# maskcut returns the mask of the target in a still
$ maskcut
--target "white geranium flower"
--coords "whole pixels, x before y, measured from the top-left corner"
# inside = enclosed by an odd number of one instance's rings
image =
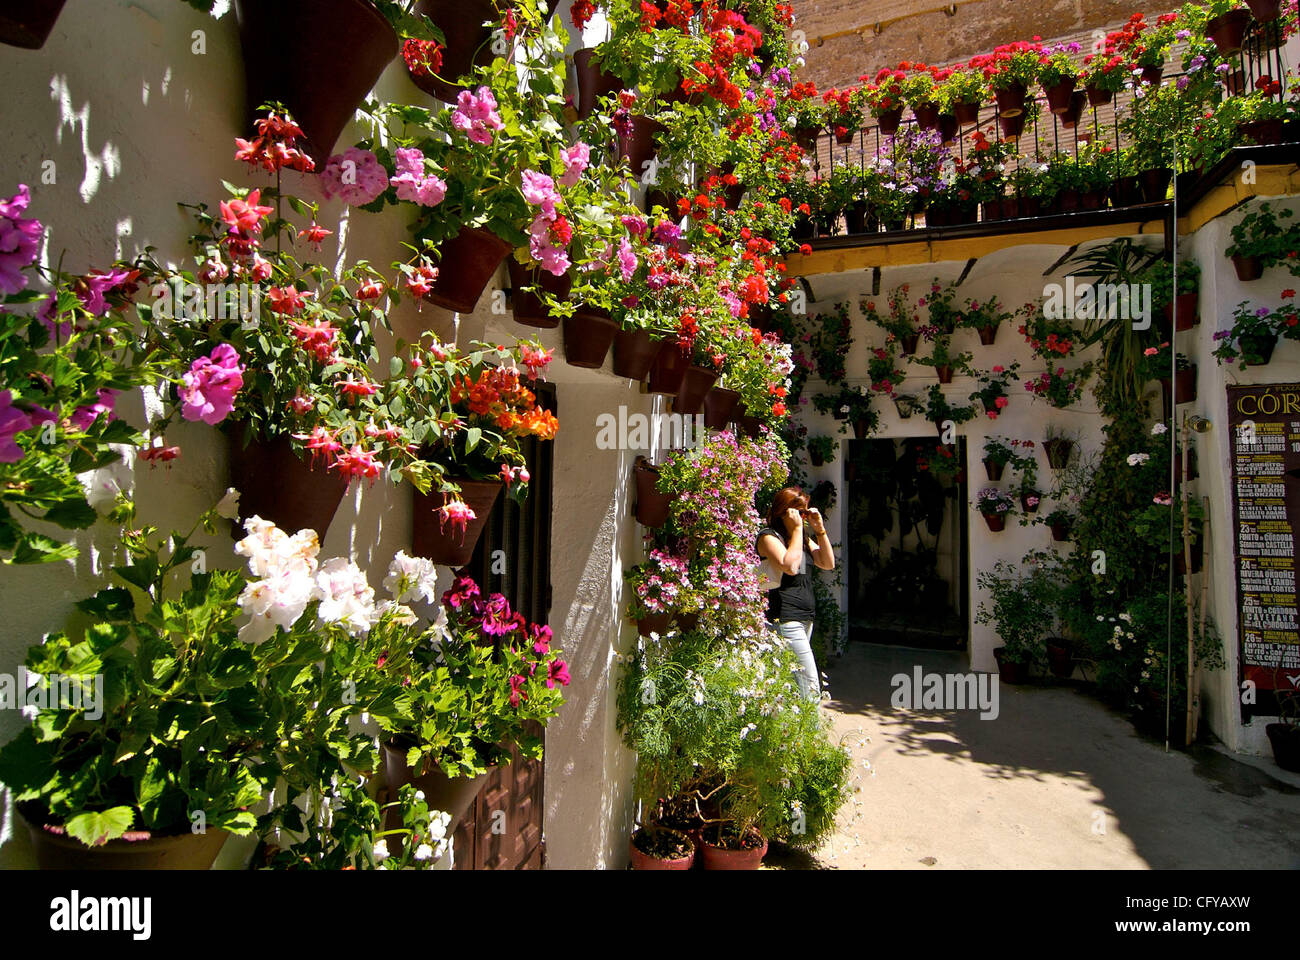
[[[415,860],[420,861],[426,861],[431,859],[434,852],[432,846],[426,843],[421,843],[417,848],[413,855]]]
[[[389,565],[388,573],[383,582],[383,586],[397,602],[408,603],[420,598],[426,603],[435,603],[438,598],[436,583],[437,575],[435,564],[426,558],[409,556],[403,551],[398,551]]]
[[[134,477],[133,466],[135,451],[133,447],[123,444],[109,444],[110,448],[119,454],[119,459],[100,468],[76,474],[85,494],[88,504],[98,512],[108,513],[120,494],[129,497],[133,489]]]
[[[1127,459],[1128,465],[1132,467],[1141,465],[1150,459],[1150,455],[1145,453],[1137,453],[1130,455]]]
[[[386,839],[380,839],[373,844],[373,852],[376,860],[381,862],[387,859],[390,855],[388,848]]]
[[[361,570],[353,561],[339,557],[328,560],[320,568],[316,576],[312,597],[321,600],[317,615],[324,621],[341,624],[353,637],[365,634],[376,621],[379,615],[374,600],[374,593]]]
[[[1163,422],[1156,422],[1151,429],[1151,434],[1157,436],[1165,434],[1168,429],[1167,425]]]

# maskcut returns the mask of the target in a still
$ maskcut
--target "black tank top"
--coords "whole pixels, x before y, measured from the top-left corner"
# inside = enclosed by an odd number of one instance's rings
[[[780,586],[768,592],[768,621],[787,621],[810,622],[815,619],[815,598],[811,574],[809,570],[811,551],[810,544],[805,536],[803,559],[799,573],[792,575],[783,573]],[[788,549],[788,540],[785,532],[766,526],[758,533],[758,541],[767,534],[775,535]],[[762,557],[764,563],[770,563],[767,557]]]

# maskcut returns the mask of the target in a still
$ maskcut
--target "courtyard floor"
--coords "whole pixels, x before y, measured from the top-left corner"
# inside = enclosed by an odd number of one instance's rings
[[[765,864],[776,869],[1057,869],[1300,868],[1300,777],[1277,768],[1270,758],[1238,758],[1207,744],[1165,754],[1163,745],[1140,736],[1127,719],[1080,691],[1060,685],[1000,686],[1000,717],[982,721],[976,711],[927,712],[896,709],[890,705],[891,677],[920,665],[926,672],[963,673],[968,670],[965,654],[856,643],[825,665],[831,698],[823,703],[841,743],[851,748],[853,797],[842,810],[836,835],[813,854],[774,847]]]

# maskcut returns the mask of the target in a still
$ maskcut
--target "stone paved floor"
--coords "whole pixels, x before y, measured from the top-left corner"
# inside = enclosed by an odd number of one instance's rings
[[[928,672],[967,672],[964,654],[855,643],[826,666],[831,698],[824,705],[838,738],[852,750],[854,795],[841,813],[836,834],[813,855],[774,847],[765,865],[778,869],[859,869],[1083,868],[1087,869],[1300,868],[1300,776],[1282,771],[1268,758],[1241,761],[1210,745],[1166,754],[1162,746],[1137,734],[1128,720],[1080,691],[1062,686],[1000,687],[1000,717],[982,721],[976,712],[928,712],[897,710],[890,705],[890,678],[919,664]]]

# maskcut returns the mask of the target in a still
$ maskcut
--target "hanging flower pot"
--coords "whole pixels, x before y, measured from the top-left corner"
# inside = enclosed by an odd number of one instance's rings
[[[636,516],[638,523],[649,528],[659,528],[668,520],[672,503],[677,499],[677,495],[660,492],[657,485],[659,474],[658,468],[651,464],[641,456],[634,465],[634,477],[636,492]]]
[[[721,430],[726,429],[739,403],[741,396],[739,392],[718,386],[714,386],[705,397],[704,408],[704,423],[707,428]]]
[[[856,129],[845,128],[841,127],[836,129],[835,134],[835,140],[838,145],[847,146],[852,144],[858,132]]]
[[[651,367],[648,383],[648,391],[652,393],[674,395],[680,390],[689,360],[687,356],[673,344],[665,346],[659,353]]]
[[[983,513],[982,515],[990,532],[1001,532],[1005,529],[1006,517],[1004,513],[993,514]]]
[[[1156,86],[1160,84],[1163,77],[1163,67],[1159,66],[1146,66],[1142,68],[1142,81],[1151,86]]]
[[[1049,669],[1057,679],[1067,679],[1073,674],[1074,666],[1070,644],[1067,639],[1058,637],[1047,638],[1045,645]]]
[[[594,369],[602,367],[619,328],[608,312],[600,308],[583,305],[572,315],[563,320],[563,343],[566,362],[575,367]]]
[[[1144,170],[1139,174],[1145,199],[1150,203],[1162,202],[1166,199],[1169,185],[1172,180],[1174,172],[1171,168],[1161,167]]]
[[[1054,437],[1044,441],[1044,447],[1050,468],[1056,470],[1063,470],[1067,466],[1075,445],[1072,439],[1060,437]]]
[[[1270,361],[1279,337],[1275,334],[1270,335],[1241,335],[1238,339],[1238,344],[1243,353],[1243,358],[1248,366],[1260,366],[1267,365]]]
[[[1006,464],[998,463],[990,459],[985,458],[982,462],[985,468],[988,479],[992,482],[997,482],[1001,480]]]
[[[654,137],[664,129],[663,125],[652,119],[640,115],[629,118],[632,128],[630,136],[619,135],[619,156],[626,161],[634,176],[640,177],[655,156],[657,148]]]
[[[1209,20],[1205,25],[1205,33],[1215,45],[1220,54],[1227,57],[1237,54],[1241,49],[1246,32],[1251,20],[1251,12],[1243,8],[1236,8]]]
[[[674,401],[673,408],[674,412],[684,415],[693,416],[702,413],[705,397],[718,379],[717,373],[709,369],[691,364],[687,367],[679,390]]]
[[[897,413],[900,419],[904,420],[909,419],[918,407],[916,402],[912,397],[894,396],[893,399]]]
[[[1113,93],[1094,84],[1086,84],[1085,89],[1088,104],[1093,107],[1099,107],[1110,103],[1113,98]]]
[[[871,429],[871,420],[864,418],[860,418],[853,421],[853,427],[855,439],[860,440],[865,440],[869,434]]]
[[[1257,280],[1262,276],[1263,268],[1261,261],[1257,257],[1251,256],[1233,255],[1231,258],[1237,275],[1240,281],[1249,282]]]
[[[1199,324],[1198,299],[1198,293],[1193,292],[1177,295],[1171,303],[1166,305],[1164,309],[1166,321],[1173,323],[1175,329],[1179,331],[1189,330]]]
[[[657,826],[637,830],[629,840],[629,858],[633,870],[679,871],[692,869],[696,852],[696,843],[683,832]]]
[[[950,384],[953,378],[954,372],[951,365],[936,365],[935,370],[940,384]]]
[[[1201,573],[1203,566],[1203,541],[1199,539],[1190,545],[1191,563],[1191,574]],[[1184,551],[1180,550],[1174,554],[1174,565],[1176,573],[1181,576],[1186,576],[1188,572]]]
[[[1141,178],[1135,175],[1128,175],[1117,178],[1114,185],[1112,194],[1115,206],[1120,207],[1130,206],[1143,203],[1145,199]]]
[[[39,49],[44,45],[64,5],[65,0],[0,0],[0,42],[25,49]]]
[[[274,4],[253,0],[235,0],[234,6],[243,52],[249,129],[262,103],[281,102],[304,132],[303,150],[323,166],[342,130],[386,68],[399,54],[398,36],[386,18],[368,0],[280,0]],[[322,65],[328,65],[328,76],[322,76]]]
[[[1281,143],[1285,135],[1286,121],[1281,118],[1274,118],[1244,122],[1238,124],[1239,133],[1248,138],[1257,145],[1272,145]]]
[[[1017,84],[996,91],[996,100],[999,114],[1003,116],[1017,116],[1024,113],[1027,94],[1026,87]]]
[[[996,647],[993,652],[999,668],[999,677],[1001,682],[1013,685],[1020,685],[1026,683],[1029,678],[1029,663],[1013,662],[1005,657],[1005,647]]]
[[[454,82],[460,77],[471,73],[475,68],[489,66],[494,56],[491,43],[492,28],[483,24],[497,20],[498,16],[493,0],[421,0],[415,7],[415,14],[427,16],[444,34],[446,42],[440,49],[442,64],[437,76],[411,74],[411,79],[421,89],[444,102],[454,102],[463,87]]]
[[[864,201],[857,201],[846,207],[844,214],[847,234],[860,234],[868,232],[867,222],[868,208]]]
[[[558,326],[559,319],[551,315],[545,303],[535,290],[524,291],[523,287],[539,287],[546,292],[559,299],[567,299],[572,285],[569,274],[558,277],[536,266],[529,268],[511,257],[507,262],[512,289],[511,306],[514,320],[518,323],[529,326],[548,329]]]
[[[979,115],[981,104],[978,101],[974,102],[965,102],[954,104],[953,108],[956,121],[961,126],[965,126],[978,123]]]
[[[826,460],[823,454],[817,450],[809,449],[809,457],[811,465],[815,467],[825,466]]]
[[[983,326],[976,328],[981,346],[989,346],[994,345],[996,339],[998,328],[997,324]]]
[[[815,150],[818,137],[820,133],[819,128],[812,126],[795,126],[793,133],[794,139],[799,147],[806,151],[811,151]]]
[[[512,250],[511,244],[485,228],[477,227],[464,227],[453,237],[441,243],[438,276],[429,292],[423,296],[426,301],[458,313],[472,313],[481,295],[499,267]]]
[[[917,104],[913,110],[917,124],[920,129],[928,131],[937,130],[939,126],[940,111],[938,105],[933,103]]]
[[[896,134],[900,126],[903,112],[902,107],[892,110],[882,111],[880,115],[877,119],[879,129],[882,134],[886,136],[892,136]]]
[[[1027,514],[1036,514],[1041,504],[1041,493],[1036,490],[1031,490],[1020,493],[1020,501],[1023,511]]]
[[[1070,103],[1069,108],[1060,114],[1062,126],[1066,129],[1073,129],[1077,124],[1084,106],[1089,101],[1086,92],[1082,90],[1077,90],[1073,93]]]
[[[1300,772],[1300,726],[1282,722],[1266,724],[1265,731],[1271,746],[1275,761],[1282,769],[1294,772]]]
[[[587,119],[594,111],[599,98],[618,92],[623,87],[622,81],[615,75],[595,65],[593,58],[596,52],[595,48],[586,48],[574,52],[573,59],[577,79],[578,93],[577,111],[579,119]]]
[[[655,339],[647,330],[622,329],[616,333],[613,344],[613,371],[615,375],[637,381],[642,381],[647,377],[654,362],[665,342]]]
[[[412,553],[435,563],[455,568],[463,567],[471,561],[475,547],[505,485],[499,480],[481,481],[451,478],[461,489],[461,498],[474,515],[459,531],[456,523],[445,520],[441,509],[446,498],[436,490],[427,495],[414,490]]]
[[[240,492],[240,523],[254,515],[269,520],[290,534],[302,529],[314,530],[322,542],[348,484],[340,473],[329,471],[323,464],[313,468],[310,462],[297,456],[288,437],[282,436],[269,440],[252,439],[246,447],[243,443],[244,426],[236,423],[228,434],[230,485]]]
[[[1173,379],[1175,403],[1180,404],[1194,401],[1197,396],[1197,369],[1194,363],[1190,368],[1177,370]],[[1170,378],[1159,378],[1166,400],[1171,396],[1170,389]]]
[[[900,342],[902,355],[907,356],[915,355],[919,342],[919,334],[913,333],[902,337]]]
[[[1059,542],[1068,542],[1071,532],[1070,524],[1066,521],[1056,521],[1051,524],[1050,528],[1054,541]]]
[[[209,828],[205,833],[195,834],[186,829],[186,833],[170,836],[155,836],[148,830],[132,830],[99,846],[91,847],[68,835],[63,826],[45,823],[34,811],[34,805],[24,804],[23,819],[29,830],[32,850],[39,870],[209,870],[230,835],[224,830]]]
[[[661,635],[667,633],[672,623],[672,617],[669,612],[647,615],[635,621],[639,635],[646,638],[652,634]]]
[[[999,125],[1003,138],[1019,138],[1023,133],[1027,116],[1023,111],[1015,114],[1001,113],[998,118]]]
[[[1051,87],[1044,87],[1045,94],[1050,112],[1057,115],[1063,114],[1069,111],[1077,82],[1075,78],[1071,77],[1063,79]]]
[[[430,809],[445,812],[451,816],[447,834],[453,832],[477,797],[492,770],[475,777],[462,776],[448,777],[437,764],[426,758],[421,769],[409,767],[406,761],[407,749],[395,741],[387,741],[383,745],[385,771],[387,783],[394,796],[401,786],[412,784],[424,793],[424,801]],[[386,812],[386,829],[400,829],[400,812],[394,809]],[[393,841],[401,838],[398,834],[389,838],[391,847]]]
[[[706,836],[700,847],[701,866],[706,870],[757,870],[768,849],[768,842],[755,829],[739,850],[718,845],[714,841],[719,839],[717,831],[712,831],[712,838]]]
[[[1246,88],[1246,73],[1242,70],[1238,69],[1233,72],[1223,76],[1223,81],[1226,89],[1229,95],[1236,96],[1243,94]]]
[[[747,437],[751,439],[757,438],[761,435],[762,429],[762,419],[743,413],[738,413],[736,421],[738,429]]]

